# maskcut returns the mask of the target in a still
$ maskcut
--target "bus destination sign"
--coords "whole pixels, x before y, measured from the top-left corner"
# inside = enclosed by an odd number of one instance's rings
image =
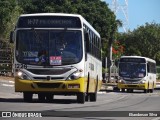
[[[61,16],[27,16],[23,17],[20,17],[18,23],[17,27],[20,28],[81,28],[81,23],[79,18],[77,17]]]
[[[132,62],[141,63],[145,63],[145,59],[143,58],[122,58],[121,57],[120,62]]]

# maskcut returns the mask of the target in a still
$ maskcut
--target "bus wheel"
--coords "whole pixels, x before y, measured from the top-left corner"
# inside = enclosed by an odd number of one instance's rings
[[[88,72],[87,85],[85,98],[85,101],[88,101],[90,96],[89,94],[89,90],[90,78],[90,74]]]
[[[129,93],[133,93],[133,89],[127,89],[128,94]]]
[[[125,89],[123,88],[120,90],[123,92],[125,92]]]
[[[53,95],[52,94],[48,94],[46,95],[46,99],[48,102],[52,102],[53,100]]]
[[[148,93],[149,90],[148,89],[144,89],[144,93]]]
[[[77,96],[77,102],[83,104],[85,103],[85,93],[78,93]]]
[[[121,90],[117,87],[113,87],[113,91],[118,92]]]
[[[90,96],[89,94],[86,94],[85,99],[85,101],[88,101]]]
[[[98,84],[98,75],[96,79],[96,83],[95,92],[94,93],[90,93],[90,101],[92,102],[96,102],[97,98],[97,94]]]
[[[33,94],[28,92],[23,92],[23,98],[25,102],[31,102],[32,100],[32,98]]]
[[[149,81],[148,83],[148,89],[144,89],[144,93],[149,93],[150,92],[149,85]]]
[[[150,89],[150,93],[153,93],[153,89]]]
[[[150,89],[150,93],[153,93],[154,89],[154,83],[153,81],[152,89]]]
[[[130,92],[133,93],[133,91],[135,90],[131,89]]]
[[[90,101],[92,102],[96,102],[97,98],[97,92],[93,93],[90,93]]]
[[[44,102],[45,100],[45,95],[43,93],[39,93],[38,95],[38,99],[40,102]]]

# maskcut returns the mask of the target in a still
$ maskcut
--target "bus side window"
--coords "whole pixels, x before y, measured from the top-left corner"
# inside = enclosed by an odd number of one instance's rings
[[[87,54],[89,51],[89,36],[88,32],[85,32],[84,36],[85,35],[84,37],[85,41],[85,61],[87,61]]]
[[[87,33],[85,33],[85,37],[86,47],[85,45],[86,49],[86,52],[89,52],[89,34]]]

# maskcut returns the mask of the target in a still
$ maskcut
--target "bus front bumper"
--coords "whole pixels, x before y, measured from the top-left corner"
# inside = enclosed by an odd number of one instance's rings
[[[80,92],[84,92],[86,87],[86,78],[81,78],[74,80],[25,80],[19,79],[17,76],[15,79],[15,92],[31,92],[35,93],[42,92],[46,92],[61,93],[74,92],[72,93]]]
[[[118,88],[121,89],[134,89],[143,90],[148,88],[148,85],[146,83],[142,84],[126,84],[118,83]]]

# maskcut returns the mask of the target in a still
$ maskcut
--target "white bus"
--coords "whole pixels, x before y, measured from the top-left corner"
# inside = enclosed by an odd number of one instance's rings
[[[88,100],[92,101],[96,101],[97,97],[97,91],[100,90],[102,78],[101,46],[101,39],[99,33],[80,15],[73,14],[51,13],[40,13],[38,14],[25,14],[20,16],[14,31],[11,32],[11,36],[10,41],[14,43],[15,48],[14,53],[15,88],[15,92],[23,92],[23,96],[25,101],[32,101],[33,94],[38,94],[38,99],[41,101],[48,100],[52,100],[54,95],[76,95],[78,103],[83,103]]]
[[[154,89],[156,86],[156,61],[149,58],[138,56],[122,56],[119,61],[119,73],[120,79],[118,83],[118,88],[122,90],[123,93],[127,88],[127,92],[133,92],[134,89],[143,90],[144,90],[145,93],[150,92],[152,93]]]

